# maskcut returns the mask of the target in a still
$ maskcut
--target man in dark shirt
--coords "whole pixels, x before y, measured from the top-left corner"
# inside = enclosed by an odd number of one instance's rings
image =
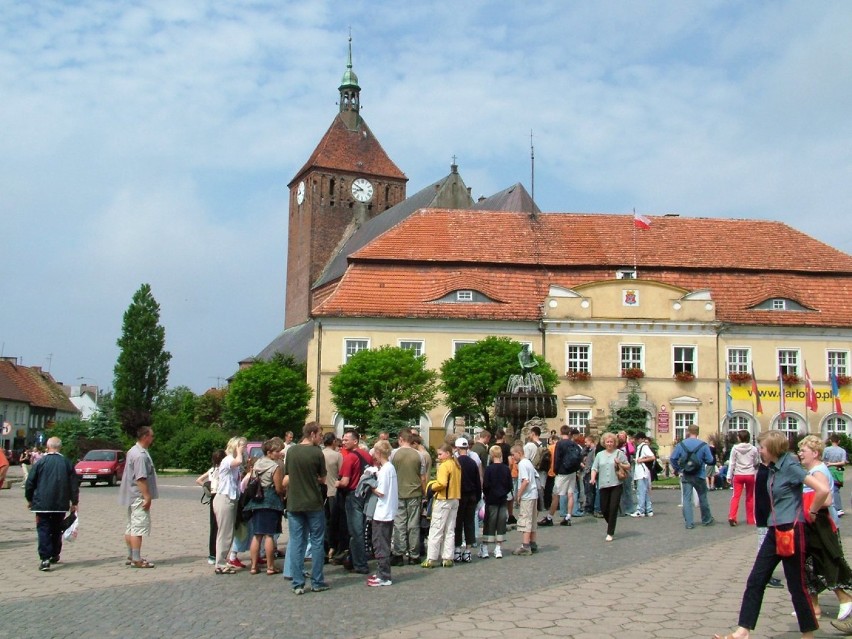
[[[59,562],[62,545],[62,524],[68,510],[73,513],[77,511],[79,495],[79,484],[73,467],[67,459],[60,454],[61,440],[57,437],[50,437],[47,442],[47,452],[28,474],[25,486],[25,496],[31,511],[36,514],[36,522],[40,562],[39,571],[49,571],[51,564]]]
[[[318,423],[312,422],[304,427],[302,440],[289,448],[284,464],[284,483],[287,490],[288,524],[290,538],[287,550],[288,572],[293,577],[293,592],[298,595],[305,594],[304,566],[307,544],[309,538],[313,554],[311,577],[313,593],[330,589],[324,580],[322,554],[324,546],[325,522],[321,484],[325,483],[326,471],[325,458],[319,446],[322,439],[322,432]]]

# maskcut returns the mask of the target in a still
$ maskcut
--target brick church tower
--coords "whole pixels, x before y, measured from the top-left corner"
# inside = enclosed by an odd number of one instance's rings
[[[352,68],[352,50],[350,37],[348,63],[339,88],[339,112],[308,160],[288,184],[290,191],[285,321],[285,329],[307,321],[311,310],[311,288],[341,244],[362,223],[405,199],[407,177],[388,156],[360,114],[360,90],[357,77]]]

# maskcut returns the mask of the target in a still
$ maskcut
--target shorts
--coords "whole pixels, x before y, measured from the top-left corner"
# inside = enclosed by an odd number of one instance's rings
[[[537,528],[537,499],[525,499],[520,501],[519,507],[517,511],[517,532],[535,532]]]
[[[555,479],[553,494],[561,496],[571,494],[574,492],[576,485],[576,473],[572,473],[567,475],[557,475]]]
[[[150,533],[151,522],[150,515],[150,511],[143,508],[144,499],[140,497],[134,500],[132,504],[127,507],[126,526],[125,534],[131,536],[148,536]]]

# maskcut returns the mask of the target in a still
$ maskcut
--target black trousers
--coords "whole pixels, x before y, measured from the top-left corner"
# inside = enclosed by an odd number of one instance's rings
[[[455,543],[456,547],[462,546],[462,533],[465,542],[469,548],[476,544],[476,527],[475,523],[476,511],[476,506],[479,500],[479,494],[462,494],[459,502],[459,506],[456,518],[455,531]]]
[[[216,540],[218,532],[218,523],[213,508],[213,495],[210,500],[209,505],[209,530],[208,553],[208,557],[216,557]]]
[[[759,550],[747,582],[743,598],[738,622],[739,626],[752,630],[756,626],[766,586],[779,562],[783,564],[787,587],[790,593],[800,630],[802,633],[815,631],[819,626],[809,597],[806,592],[804,562],[805,536],[804,523],[795,523],[795,553],[789,557],[779,557],[776,553],[775,526],[769,526],[765,539]]]
[[[38,552],[40,560],[47,560],[53,558],[57,558],[61,555],[63,533],[61,527],[67,513],[59,512],[50,512],[48,513],[36,513],[36,524],[38,539]]]
[[[607,534],[612,536],[615,532],[618,516],[619,508],[623,490],[623,483],[618,485],[599,489],[600,493],[600,499],[601,511],[607,524]]]

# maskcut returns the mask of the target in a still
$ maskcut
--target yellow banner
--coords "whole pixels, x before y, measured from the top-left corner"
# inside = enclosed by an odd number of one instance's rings
[[[750,402],[754,401],[751,385],[731,385],[731,399],[736,400],[746,400]],[[804,402],[806,398],[806,392],[803,384],[792,387],[784,387],[786,402]],[[780,390],[778,384],[769,386],[758,386],[758,391],[762,402],[779,401],[779,394]],[[833,400],[830,387],[820,387],[815,385],[814,389],[819,403],[831,404]],[[839,389],[841,404],[852,401],[852,390],[848,385]]]

